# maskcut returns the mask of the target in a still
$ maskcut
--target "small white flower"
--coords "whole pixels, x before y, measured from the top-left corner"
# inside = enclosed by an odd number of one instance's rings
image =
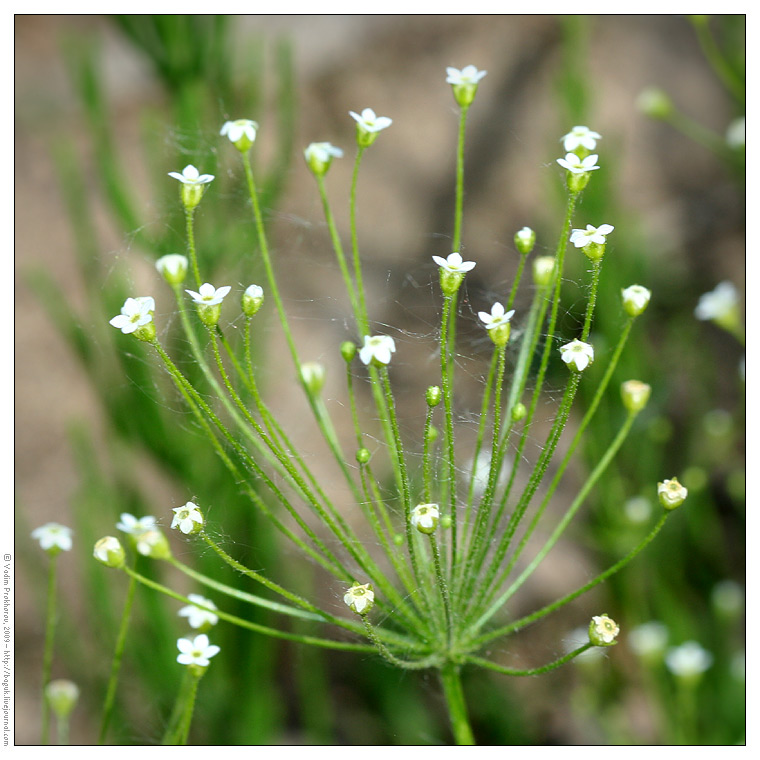
[[[739,299],[736,287],[730,281],[723,281],[714,290],[702,295],[695,310],[695,316],[701,320],[720,320],[732,316],[738,307]]]
[[[311,143],[304,151],[305,159],[310,165],[314,162],[321,164],[327,164],[334,158],[339,158],[343,156],[343,150],[337,147],[328,142]]]
[[[210,644],[207,634],[200,634],[193,639],[181,638],[177,640],[177,647],[180,653],[177,657],[177,662],[184,665],[194,665],[202,667],[207,667],[211,657],[215,656],[220,650],[219,646]]]
[[[93,555],[99,562],[109,567],[119,567],[123,565],[125,554],[124,550],[118,538],[111,536],[106,536],[97,541],[94,546]]]
[[[649,659],[661,656],[664,652],[667,645],[668,635],[668,630],[664,623],[657,621],[651,621],[640,625],[631,630],[628,635],[628,642],[634,653],[643,658]]]
[[[640,525],[648,522],[652,513],[652,505],[648,498],[641,496],[636,496],[626,501],[623,508],[626,517],[629,522],[635,525]]]
[[[376,335],[374,336],[365,336],[364,341],[364,346],[360,349],[359,354],[360,359],[366,366],[374,361],[384,365],[386,365],[390,362],[392,353],[396,351],[395,342],[392,337],[383,335]]]
[[[659,483],[657,488],[659,500],[662,506],[667,510],[673,510],[682,504],[688,496],[688,490],[678,482],[677,478],[673,478]]]
[[[195,604],[186,606],[179,610],[178,615],[188,618],[188,623],[190,627],[195,629],[211,627],[217,624],[219,619],[217,615],[203,608],[208,608],[212,610],[217,609],[215,604],[211,601],[197,594],[189,594],[188,599]]]
[[[562,360],[572,369],[581,372],[587,368],[594,360],[594,350],[591,345],[576,339],[560,348],[561,356]]]
[[[120,521],[116,524],[116,528],[121,531],[130,535],[135,536],[152,529],[156,528],[156,518],[152,516],[146,516],[138,518],[131,514],[122,512]]]
[[[713,655],[695,641],[688,641],[680,646],[670,649],[665,656],[665,662],[668,669],[677,677],[688,679],[700,676],[712,665]]]
[[[183,281],[188,269],[188,259],[184,255],[178,254],[168,254],[156,260],[156,269],[169,283],[178,283]]]
[[[62,679],[58,679],[49,682],[45,687],[45,696],[51,708],[56,715],[61,718],[67,717],[75,707],[79,697],[80,691],[77,685],[70,680]]]
[[[746,139],[746,126],[745,117],[740,117],[731,122],[726,132],[725,140],[728,146],[734,149],[744,148]]]
[[[489,331],[498,329],[509,323],[515,311],[511,310],[505,313],[504,307],[499,301],[493,304],[490,314],[486,312],[478,312],[479,317]]]
[[[171,555],[168,541],[163,533],[156,528],[150,528],[142,533],[134,535],[135,546],[139,554],[156,559],[168,559]]]
[[[582,248],[592,243],[601,245],[606,243],[606,237],[614,230],[614,226],[607,224],[603,224],[597,228],[589,224],[585,230],[579,229],[573,229],[570,238],[570,242],[578,248]]]
[[[590,642],[595,646],[609,646],[614,644],[620,630],[618,624],[606,614],[592,617],[588,633]]]
[[[392,124],[392,119],[385,117],[378,117],[371,108],[365,108],[361,113],[361,115],[351,111],[349,113],[356,121],[359,126],[366,132],[375,133],[380,131],[388,127]]]
[[[245,295],[250,298],[255,299],[259,298],[263,298],[264,292],[262,287],[256,284],[252,284],[247,287],[245,291]]]
[[[168,175],[178,180],[186,185],[200,185],[209,183],[214,180],[214,176],[206,174],[201,175],[193,165],[188,165],[183,170],[181,174],[177,172],[169,172]]]
[[[432,256],[433,260],[444,270],[453,274],[464,273],[471,271],[476,266],[476,262],[467,261],[463,261],[462,256],[457,252],[453,252],[445,259],[438,256]]]
[[[129,297],[125,302],[121,309],[121,313],[109,321],[112,326],[120,330],[125,334],[129,334],[148,324],[152,321],[155,308],[155,303],[153,297],[139,297],[133,298]]]
[[[633,285],[626,288],[622,291],[622,299],[624,308],[629,315],[634,316],[638,316],[646,309],[651,297],[651,291],[644,287],[639,285]]]
[[[217,289],[209,283],[205,283],[199,287],[199,293],[186,288],[186,292],[191,295],[195,303],[202,306],[211,306],[221,304],[224,298],[231,290],[231,286],[223,286]]]
[[[72,547],[72,539],[73,531],[69,528],[60,524],[51,522],[39,527],[32,531],[31,536],[39,542],[41,548],[47,552],[54,550],[56,554],[60,551],[69,551]]]
[[[469,85],[476,84],[488,73],[485,71],[480,71],[473,65],[467,65],[461,70],[451,67],[446,67],[447,75],[446,82],[453,85]]]
[[[433,533],[437,527],[440,516],[439,508],[437,504],[419,504],[412,510],[411,519],[412,526],[420,532],[428,535]]]
[[[369,611],[374,603],[374,593],[371,584],[359,584],[355,582],[344,596],[344,602],[351,610],[358,614],[362,614]]]
[[[599,155],[593,154],[582,159],[572,152],[566,155],[564,159],[560,158],[556,160],[558,164],[574,174],[583,174],[601,168],[596,163]]]
[[[259,126],[257,122],[246,119],[239,119],[225,122],[220,132],[221,136],[227,136],[233,144],[237,143],[241,138],[246,137],[251,144],[256,140],[256,134]]]
[[[241,299],[241,307],[245,315],[252,318],[258,312],[262,305],[264,300],[264,291],[262,287],[253,283],[247,287]]]
[[[171,528],[174,529],[178,528],[182,533],[187,534],[197,532],[204,526],[204,518],[198,506],[192,502],[187,502],[184,506],[172,509],[175,514],[172,521]]]
[[[567,153],[572,153],[580,146],[589,151],[595,150],[597,140],[602,139],[599,133],[592,131],[587,126],[575,126],[570,132],[562,137],[561,140]]]

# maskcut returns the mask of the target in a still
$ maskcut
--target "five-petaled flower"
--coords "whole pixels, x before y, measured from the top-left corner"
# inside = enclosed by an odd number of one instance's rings
[[[155,309],[155,303],[153,297],[128,297],[121,309],[121,313],[110,320],[109,323],[114,327],[121,330],[123,334],[130,334],[147,325],[152,322]]]
[[[204,174],[200,174],[197,168],[192,165],[187,165],[182,171],[182,173],[174,172],[169,172],[168,175],[178,180],[184,185],[189,185],[193,186],[207,184],[214,180],[214,175]]]
[[[217,289],[209,283],[205,283],[200,286],[199,292],[186,289],[186,293],[190,294],[196,304],[203,306],[212,306],[221,304],[224,298],[231,290],[231,286],[223,286]]]
[[[116,568],[120,567],[124,564],[125,552],[118,538],[111,536],[106,536],[97,541],[94,546],[93,555],[97,560],[108,567]]]
[[[210,658],[216,655],[220,650],[219,646],[210,644],[207,634],[200,634],[191,640],[186,638],[180,638],[177,642],[177,647],[180,653],[177,657],[177,662],[184,665],[193,665],[201,667],[207,667],[210,663]]]
[[[256,138],[257,131],[259,126],[257,122],[247,119],[240,119],[232,121],[226,121],[220,131],[220,135],[225,136],[242,152],[249,150]]]
[[[471,271],[476,266],[476,262],[467,261],[463,261],[462,256],[457,252],[453,252],[445,259],[438,256],[432,256],[433,259],[441,268],[450,273],[457,274],[462,274]]]
[[[384,335],[376,335],[374,336],[365,336],[364,340],[364,344],[359,353],[360,360],[366,365],[374,362],[379,364],[386,365],[390,362],[392,353],[396,351],[395,342],[392,337]]]
[[[370,610],[374,603],[374,592],[370,583],[362,584],[355,582],[344,595],[344,602],[352,611],[360,615],[365,614]]]
[[[377,116],[372,108],[364,108],[360,115],[352,111],[348,112],[355,120],[360,128],[367,132],[374,133],[378,132],[388,127],[392,124],[392,118],[381,116]]]
[[[187,617],[190,627],[196,629],[207,629],[217,624],[219,617],[210,610],[217,610],[216,605],[211,601],[198,594],[188,594],[188,598],[193,604],[184,607],[178,611],[178,616]]]
[[[680,484],[676,477],[658,483],[658,495],[661,505],[668,511],[678,508],[684,502],[688,495],[688,490]]]
[[[695,310],[695,316],[701,320],[713,320],[718,322],[734,315],[738,308],[739,299],[736,287],[729,281],[723,281],[714,290],[702,295]]]
[[[146,516],[138,518],[131,514],[127,513],[121,513],[120,520],[116,525],[117,529],[127,534],[134,536],[141,534],[156,527],[156,518],[152,516]]]
[[[204,524],[204,518],[198,506],[192,502],[187,502],[183,507],[173,508],[174,515],[171,526],[172,529],[178,529],[183,533],[187,535],[193,533],[199,532],[202,528]]]
[[[583,248],[590,244],[602,245],[606,243],[606,237],[614,230],[614,226],[607,224],[602,224],[597,228],[587,223],[586,229],[573,229],[570,238],[570,242],[577,248]]]
[[[562,137],[563,146],[567,153],[574,153],[579,146],[591,152],[596,146],[596,141],[601,139],[601,135],[585,126],[575,126],[570,132]]]
[[[438,504],[419,504],[412,510],[411,517],[412,526],[416,528],[419,532],[430,535],[436,530],[439,520],[440,514]]]
[[[305,150],[304,154],[307,164],[311,170],[315,175],[320,177],[324,175],[329,168],[333,158],[339,158],[343,156],[343,150],[337,147],[328,142],[311,143]]]
[[[581,372],[587,368],[594,360],[594,348],[589,344],[576,339],[560,348],[561,356],[562,360],[572,369],[576,371]]]
[[[619,627],[615,621],[605,614],[598,616],[593,616],[589,628],[589,641],[595,646],[610,646],[614,644],[616,638],[619,633]]]
[[[508,324],[515,312],[511,310],[505,313],[504,307],[499,301],[493,304],[490,314],[486,312],[478,312],[478,316],[488,330],[494,330]]]
[[[560,158],[556,160],[558,164],[566,169],[573,174],[584,174],[588,172],[596,170],[600,168],[596,163],[598,156],[597,154],[592,154],[581,159],[576,153],[569,152],[564,158]]]
[[[38,541],[42,549],[52,555],[64,551],[69,551],[72,547],[72,539],[73,531],[69,528],[60,524],[51,522],[39,527],[32,531],[31,536]]]
[[[488,72],[479,70],[473,65],[468,65],[460,70],[450,66],[446,68],[447,75],[446,82],[453,85],[466,85],[477,84]]]

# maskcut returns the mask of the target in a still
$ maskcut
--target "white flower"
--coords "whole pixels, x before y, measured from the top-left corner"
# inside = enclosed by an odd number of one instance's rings
[[[745,117],[740,117],[731,122],[726,132],[725,140],[728,146],[734,149],[744,148],[746,139],[746,126]]]
[[[374,593],[371,584],[367,583],[362,585],[355,582],[344,596],[344,603],[353,611],[358,614],[368,613],[374,603]]]
[[[174,515],[171,526],[172,529],[178,528],[182,533],[187,534],[197,532],[204,526],[204,518],[198,506],[192,502],[187,502],[183,507],[173,508]]]
[[[652,621],[640,625],[630,631],[628,635],[628,641],[635,654],[645,659],[649,659],[661,656],[667,646],[668,634],[668,629],[664,624],[658,621]]]
[[[624,505],[624,513],[629,522],[635,525],[645,524],[650,519],[652,511],[652,506],[650,501],[646,498],[642,496],[636,496],[626,501]]]
[[[180,283],[184,280],[188,267],[188,259],[184,255],[178,254],[168,254],[156,260],[156,270],[170,283]]]
[[[121,309],[121,313],[109,321],[109,324],[120,330],[125,334],[129,334],[148,324],[152,321],[155,308],[155,303],[153,297],[139,297],[133,298],[129,297],[125,302]]]
[[[221,136],[227,136],[233,144],[237,143],[241,138],[245,137],[251,143],[255,142],[257,130],[259,126],[257,122],[246,119],[239,119],[225,122],[220,132]]]
[[[677,677],[691,679],[702,674],[712,665],[713,655],[695,641],[688,641],[680,646],[670,649],[665,656],[665,662],[668,669]]]
[[[614,230],[614,226],[607,224],[603,224],[598,228],[588,224],[585,230],[579,229],[573,229],[570,238],[570,242],[578,248],[582,248],[592,243],[601,245],[606,243],[606,237]]]
[[[134,536],[141,534],[156,527],[156,518],[152,516],[146,516],[138,518],[131,514],[122,512],[120,522],[116,523],[116,528],[127,534]]]
[[[109,567],[119,567],[123,565],[125,554],[124,550],[118,538],[111,536],[106,536],[97,541],[94,546],[93,555],[99,562]]]
[[[682,504],[688,496],[688,490],[683,486],[679,482],[676,478],[657,483],[659,484],[657,489],[660,503],[666,510],[673,510]]]
[[[580,146],[589,151],[593,150],[596,146],[596,140],[601,139],[601,135],[585,126],[575,126],[570,132],[562,137],[561,140],[567,153],[572,153]]]
[[[469,85],[476,84],[488,73],[485,71],[480,71],[473,65],[467,65],[461,70],[451,67],[446,67],[447,75],[446,82],[453,85]]]
[[[171,555],[168,541],[163,533],[156,528],[151,528],[141,533],[134,536],[135,546],[137,550],[141,555],[157,559],[168,559]]]
[[[631,316],[638,316],[646,309],[651,297],[651,291],[644,287],[639,285],[632,285],[622,291],[622,300],[625,311]]]
[[[197,594],[189,594],[188,599],[195,604],[186,606],[179,610],[178,615],[187,617],[190,627],[195,629],[211,627],[217,624],[219,619],[217,615],[203,608],[208,608],[212,610],[217,609],[215,604],[211,601]]]
[[[245,296],[254,299],[263,298],[264,292],[262,287],[256,284],[252,284],[247,287],[245,291]]]
[[[498,329],[509,323],[515,311],[511,310],[505,313],[504,307],[501,303],[497,302],[493,304],[490,314],[486,312],[478,312],[479,317],[489,331]]]
[[[457,252],[453,252],[445,259],[438,256],[432,256],[433,260],[443,269],[454,274],[470,272],[476,266],[476,262],[467,261],[463,261],[462,256]]]
[[[360,115],[352,111],[348,112],[356,121],[359,126],[366,132],[375,133],[380,131],[390,126],[393,120],[389,118],[376,116],[375,112],[370,108],[365,108]]]
[[[61,718],[67,717],[75,707],[79,697],[80,691],[77,685],[70,680],[62,679],[58,679],[49,682],[44,688],[45,696],[51,708],[56,715]]]
[[[202,667],[208,667],[210,658],[216,655],[220,650],[219,646],[210,644],[207,634],[200,634],[192,640],[185,638],[178,639],[177,643],[177,647],[180,653],[177,657],[177,662],[184,665],[194,665]]]
[[[326,375],[326,369],[324,365],[318,362],[304,362],[300,367],[301,379],[309,391],[314,394],[319,393],[324,386]]]
[[[205,283],[199,287],[199,293],[186,288],[186,292],[191,295],[195,303],[202,306],[211,306],[221,304],[224,298],[231,290],[231,286],[223,286],[217,289],[209,283]]]
[[[437,527],[440,516],[439,508],[437,504],[419,504],[412,510],[411,519],[412,526],[420,532],[428,535],[433,533]]]
[[[40,546],[44,551],[49,552],[52,550],[56,553],[60,551],[69,551],[72,547],[72,539],[73,531],[69,528],[60,524],[51,522],[39,527],[32,531],[31,536],[39,542]]]
[[[572,369],[581,372],[587,368],[594,360],[594,350],[591,345],[576,339],[560,348],[561,356],[562,360]]]
[[[557,163],[569,171],[574,174],[583,174],[600,168],[596,163],[598,156],[597,154],[590,155],[582,159],[573,153],[569,153],[563,158],[556,159]]]
[[[200,175],[197,169],[192,165],[188,165],[183,170],[181,174],[177,172],[169,172],[168,175],[178,180],[186,185],[200,185],[209,183],[214,180],[214,176],[206,174]]]
[[[386,365],[390,362],[392,353],[396,350],[394,341],[392,337],[383,335],[378,335],[374,336],[365,336],[364,341],[364,346],[360,349],[359,354],[360,359],[365,365],[369,365],[373,360],[378,363]]]
[[[739,300],[737,291],[733,283],[724,280],[714,290],[702,295],[695,310],[695,316],[701,320],[720,320],[733,315],[738,307]]]
[[[588,633],[590,642],[595,646],[609,646],[614,644],[620,630],[618,624],[607,615],[603,614],[604,615],[592,617],[590,624]]]
[[[328,142],[319,142],[315,143],[311,143],[304,151],[305,158],[308,164],[316,163],[319,164],[328,164],[334,158],[339,158],[343,156],[343,150],[337,147]]]

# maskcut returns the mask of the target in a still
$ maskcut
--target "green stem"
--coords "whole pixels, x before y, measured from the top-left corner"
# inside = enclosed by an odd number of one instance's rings
[[[200,288],[202,282],[197,261],[197,257],[195,241],[193,220],[194,216],[194,209],[185,207],[186,229],[187,239],[192,271],[196,282],[196,286]]]
[[[453,567],[457,565],[457,534],[458,530],[456,508],[456,471],[454,447],[453,403],[449,359],[449,345],[448,334],[452,311],[452,296],[445,295],[441,322],[440,345],[441,375],[445,417],[444,444],[446,454],[446,472],[445,481],[448,498],[448,508],[451,519],[451,561]]]
[[[485,659],[470,655],[465,656],[465,662],[492,670],[505,675],[516,676],[532,676],[547,673],[560,667],[586,651],[593,646],[590,642],[580,647],[550,663],[540,667],[529,669],[517,669],[504,667]]]
[[[56,598],[57,578],[57,556],[54,552],[50,556],[48,573],[45,640],[43,658],[42,681],[42,719],[41,742],[44,746],[49,744],[50,728],[50,707],[44,691],[51,679],[57,612]]]
[[[357,152],[351,181],[349,207],[351,237],[354,273],[355,278],[358,310],[357,320],[361,338],[369,334],[369,321],[365,298],[358,242],[358,232],[356,222],[356,193],[359,169],[365,147],[359,146]]]
[[[457,745],[476,745],[470,724],[460,678],[459,666],[450,662],[446,662],[440,672],[441,681],[454,737]]]
[[[693,16],[691,20],[697,34],[702,50],[713,69],[726,87],[740,103],[744,106],[746,96],[745,85],[741,79],[732,69],[719,49],[709,29],[709,18],[700,16]]]
[[[102,746],[105,742],[112,714],[126,639],[136,586],[135,578],[130,578],[118,633],[111,665],[111,669],[105,698],[98,742]]]
[[[368,614],[365,611],[361,616],[368,637],[382,657],[395,666],[407,670],[419,670],[429,668],[434,666],[440,662],[440,655],[436,654],[432,654],[419,660],[411,661],[401,659],[392,654],[380,639],[368,618]]]
[[[456,252],[460,252],[463,209],[464,179],[464,156],[465,134],[466,122],[469,106],[463,106],[460,111],[460,115],[457,148],[456,171],[456,184],[454,230],[452,244],[452,251]]]

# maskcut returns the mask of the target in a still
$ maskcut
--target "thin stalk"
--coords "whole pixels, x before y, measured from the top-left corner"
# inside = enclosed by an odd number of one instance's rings
[[[746,96],[745,84],[729,65],[716,43],[710,30],[708,17],[694,16],[691,19],[704,54],[713,69],[726,87],[739,102],[744,105]]]
[[[463,212],[464,178],[464,151],[466,122],[469,106],[463,106],[460,110],[460,115],[457,146],[455,202],[454,227],[452,245],[453,252],[459,252],[461,244],[461,236]]]
[[[356,300],[358,309],[357,318],[360,336],[369,335],[369,322],[364,290],[358,242],[358,233],[356,221],[356,192],[360,165],[362,157],[366,148],[359,145],[357,152],[353,170],[350,192],[349,205],[349,211],[352,249],[354,274],[356,285]]]
[[[124,651],[136,586],[135,578],[130,578],[115,646],[102,714],[98,745],[104,745],[113,711],[120,670]]]
[[[179,725],[177,737],[177,744],[181,746],[187,745],[197,694],[198,685],[203,672],[200,673],[193,673],[190,684],[189,693],[186,698],[185,708]]]
[[[543,674],[556,669],[582,654],[593,646],[591,643],[587,643],[569,653],[546,665],[530,669],[517,669],[504,667],[485,659],[470,655],[466,655],[464,659],[468,663],[489,669],[505,675],[514,676],[533,676]]]
[[[440,655],[436,653],[430,655],[422,659],[414,661],[404,660],[393,655],[379,638],[366,613],[360,615],[364,624],[367,636],[375,646],[378,652],[382,657],[395,666],[407,670],[419,670],[433,667],[440,662]]]
[[[445,295],[441,322],[440,347],[441,373],[445,420],[444,433],[444,443],[446,463],[446,474],[444,480],[448,497],[448,508],[451,519],[451,562],[453,568],[457,563],[457,534],[458,530],[456,508],[456,470],[454,448],[453,395],[451,379],[449,368],[449,349],[448,332],[451,319],[452,296]]]
[[[194,209],[186,207],[185,208],[186,229],[188,249],[192,269],[197,288],[200,288],[202,281],[200,275],[197,259],[194,231]]]
[[[457,745],[476,745],[470,724],[460,678],[459,666],[451,662],[446,662],[440,670],[440,676],[452,729],[455,740]]]
[[[43,656],[42,681],[42,715],[41,742],[44,746],[49,744],[50,728],[50,707],[44,691],[51,680],[52,665],[57,617],[57,554],[52,553],[49,560],[47,592],[45,641]]]

